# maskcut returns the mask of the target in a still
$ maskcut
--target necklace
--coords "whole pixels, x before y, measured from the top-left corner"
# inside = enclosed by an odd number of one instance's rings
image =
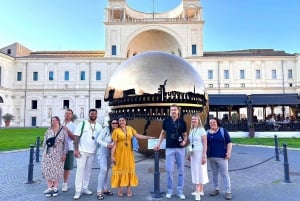
[[[192,137],[192,148],[194,148],[194,144],[193,143],[194,139],[194,135],[198,130],[199,127],[195,128],[197,129],[193,128]]]
[[[126,137],[124,145],[125,143],[125,146],[128,146],[127,137],[127,128],[126,126],[124,130],[122,127],[122,130]]]
[[[95,139],[94,134],[96,124],[92,124],[95,126],[93,128],[91,122],[88,123],[90,123],[90,127],[92,131],[92,137],[91,137],[93,141]]]

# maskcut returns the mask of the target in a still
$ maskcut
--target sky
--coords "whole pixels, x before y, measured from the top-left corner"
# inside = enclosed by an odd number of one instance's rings
[[[106,8],[108,0],[34,0],[0,0],[0,48],[18,42],[30,49],[34,51],[57,50],[57,51],[68,50],[104,50],[105,46],[104,25],[104,8]],[[300,0],[200,0],[203,10],[203,18],[205,22],[203,36],[203,45],[204,51],[226,51],[248,49],[270,49],[281,50],[291,53],[300,53]],[[153,13],[153,7],[155,12],[162,12],[176,7],[182,0],[127,0],[127,3],[134,9],[144,12]]]

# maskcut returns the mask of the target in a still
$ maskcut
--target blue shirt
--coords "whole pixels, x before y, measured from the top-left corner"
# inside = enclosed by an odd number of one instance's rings
[[[180,145],[180,141],[184,140],[184,136],[183,133],[185,133],[187,129],[186,130],[186,125],[185,121],[181,118],[179,118],[174,121],[173,120],[171,117],[169,117],[163,121],[163,129],[166,133],[166,148],[184,148]]]
[[[210,130],[208,130],[207,135],[207,157],[214,157],[221,158],[225,158],[227,151],[227,144],[232,142],[228,133],[224,128],[224,138],[222,135],[220,129],[217,129],[219,130],[215,133],[210,133]]]

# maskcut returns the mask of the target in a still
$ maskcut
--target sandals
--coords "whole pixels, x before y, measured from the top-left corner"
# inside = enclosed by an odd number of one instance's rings
[[[97,196],[98,201],[99,200],[103,200],[104,198],[104,197],[102,193],[98,193]]]
[[[102,193],[110,196],[114,194],[109,190],[105,191]]]
[[[130,191],[127,192],[127,197],[132,197],[133,195],[134,194]]]

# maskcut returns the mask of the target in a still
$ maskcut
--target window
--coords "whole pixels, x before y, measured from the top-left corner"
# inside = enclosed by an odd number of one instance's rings
[[[64,109],[68,109],[69,107],[69,100],[63,100],[63,107]]]
[[[289,69],[288,72],[288,79],[292,79],[293,78],[293,74],[292,69]]]
[[[261,79],[261,71],[260,70],[256,70],[256,79]]]
[[[65,71],[64,76],[64,80],[68,81],[69,79],[69,71]]]
[[[213,88],[213,84],[209,84],[208,86],[209,88]]]
[[[96,80],[101,80],[101,71],[97,71],[96,74]]]
[[[95,100],[95,107],[96,109],[100,109],[101,107],[101,100]]]
[[[224,86],[225,88],[229,88],[229,84],[224,84]]]
[[[240,79],[245,79],[245,70],[240,70]]]
[[[53,71],[49,71],[49,79],[50,81],[54,79],[54,72]]]
[[[116,55],[117,51],[116,49],[116,45],[112,45],[112,55]]]
[[[213,79],[213,70],[208,70],[208,79]]]
[[[37,109],[37,100],[32,100],[31,103],[31,109]]]
[[[22,72],[17,72],[17,81],[21,81],[22,79]]]
[[[81,81],[85,80],[85,71],[81,71],[80,74],[80,79]]]
[[[11,53],[11,49],[7,49],[7,54],[10,55]]]
[[[37,118],[35,117],[31,117],[31,126],[35,126],[33,127],[37,126]]]
[[[277,70],[272,70],[272,79],[276,79],[277,78],[276,71]]]
[[[197,45],[193,44],[195,45],[192,45],[192,55],[196,55],[197,53]]]
[[[246,87],[245,86],[245,83],[241,83],[240,86],[242,88]]]
[[[229,70],[224,70],[224,79],[229,79]]]
[[[33,72],[33,81],[38,81],[38,72]]]

